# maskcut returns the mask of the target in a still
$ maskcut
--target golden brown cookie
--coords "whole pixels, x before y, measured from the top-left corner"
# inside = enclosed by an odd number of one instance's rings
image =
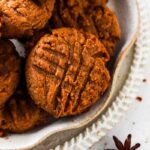
[[[84,31],[91,33],[97,36],[102,42],[110,54],[112,56],[113,56],[115,47],[119,40],[121,35],[120,28],[117,18],[114,12],[113,12],[106,6],[101,4],[99,0],[91,1],[93,0],[85,0],[81,2],[77,0],[72,0],[68,1],[62,0],[57,0],[55,6],[51,21],[50,22],[50,26],[53,28],[68,27],[72,27],[76,28],[81,29]],[[106,2],[107,1],[103,2],[106,3]]]
[[[9,100],[5,105],[4,107],[0,109],[0,129],[5,131],[19,133],[24,132],[38,125],[46,123],[48,120],[48,114],[39,108],[34,104],[33,103],[31,99],[25,91],[21,89],[18,89],[15,93]]]
[[[57,9],[59,9],[64,6],[60,6],[64,1],[69,9],[70,6],[71,12],[70,10],[71,16],[71,17],[67,19],[64,19],[66,24],[68,19],[71,20],[68,23],[68,27],[77,27],[76,22],[77,24],[77,19],[79,15],[84,13],[84,10],[92,7],[101,6],[105,6],[107,2],[107,0],[72,0],[62,1],[64,0],[59,1],[57,0],[57,2],[55,4],[55,8],[53,17],[52,21],[54,19],[56,21],[54,25],[50,26],[48,24],[41,30],[35,33],[32,37],[26,38],[24,38],[20,40],[23,44],[25,46],[27,55],[28,55],[28,51],[29,53],[31,48],[32,49],[36,44],[41,37],[46,33],[51,33],[51,27],[56,28],[65,26],[59,19],[57,12]],[[58,21],[57,19],[58,17]],[[67,15],[67,12],[66,13]]]
[[[92,34],[84,33],[72,28],[60,28],[52,31],[52,35],[48,34],[41,38],[29,55],[26,66],[26,77],[27,85],[29,93],[34,101],[38,105],[56,117],[60,117],[79,114],[87,109],[95,103],[105,91],[108,87],[110,78],[109,73],[106,67],[105,68],[105,64],[109,59],[109,55],[107,51],[101,42]]]
[[[84,21],[84,17],[83,20],[80,20],[80,23],[79,23],[81,27],[79,27],[83,29],[88,32],[90,32],[89,31],[97,36],[104,45],[108,51],[111,56],[113,56],[115,47],[120,39],[121,37],[121,33],[120,28],[117,17],[116,16],[108,7],[103,7],[97,6],[99,7],[95,7],[95,8],[88,11],[87,16]]]
[[[38,0],[34,1],[30,0],[0,0],[0,33],[2,37],[9,38],[19,38],[25,36],[32,36],[34,32],[43,28],[51,16],[54,5],[54,1],[56,0]]]
[[[17,52],[16,51],[15,47],[12,42],[11,42],[8,40],[2,40],[1,38],[0,43],[0,108],[3,105],[14,92],[15,91],[19,81],[20,77],[20,73],[21,61],[19,56]]]

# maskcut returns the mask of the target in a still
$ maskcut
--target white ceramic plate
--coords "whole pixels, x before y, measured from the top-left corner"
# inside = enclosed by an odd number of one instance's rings
[[[55,147],[55,150],[86,150],[91,149],[92,145],[96,143],[97,142],[108,133],[111,129],[115,127],[116,124],[120,122],[122,118],[126,115],[126,111],[130,108],[131,104],[135,104],[135,99],[139,92],[140,86],[141,85],[145,75],[145,66],[147,63],[149,59],[150,53],[150,29],[149,31],[150,24],[148,12],[146,8],[147,8],[147,4],[145,1],[137,0],[139,11],[140,21],[140,25],[139,32],[135,45],[130,51],[126,51],[126,55],[123,55],[124,59],[127,55],[127,52],[131,57],[131,53],[133,53],[132,62],[130,66],[130,68],[127,79],[126,80],[121,89],[119,89],[119,94],[114,98],[112,103],[105,112],[94,121],[91,125],[86,127],[86,129],[76,136],[73,137],[69,140],[62,144]],[[41,146],[38,146],[39,150],[42,150],[44,148],[48,148],[49,144],[43,144],[43,148]],[[125,59],[120,63],[123,69],[126,63]],[[99,150],[104,150],[104,146],[100,147],[99,146]],[[131,58],[126,58],[126,59],[130,59]]]
[[[8,139],[2,138],[0,138],[0,148],[1,150],[5,150],[12,149],[10,150],[23,149],[27,149],[32,148],[37,145],[44,141],[49,137],[48,145],[50,146],[54,146],[58,144],[60,144],[60,140],[65,141],[68,137],[73,136],[69,133],[75,134],[81,131],[83,127],[91,122],[104,112],[112,102],[113,101],[115,96],[116,96],[123,85],[128,74],[128,71],[131,64],[133,53],[134,52],[129,50],[133,44],[136,38],[138,30],[139,19],[138,16],[138,10],[137,5],[135,0],[110,0],[109,7],[111,7],[116,13],[119,19],[119,22],[121,26],[122,36],[122,38],[118,46],[118,48],[119,54],[116,62],[114,76],[111,88],[110,88],[101,101],[97,102],[89,111],[81,115],[74,117],[64,119],[60,119],[60,120],[44,127],[22,134],[15,134],[9,135]],[[17,44],[17,49],[20,49],[20,45]]]

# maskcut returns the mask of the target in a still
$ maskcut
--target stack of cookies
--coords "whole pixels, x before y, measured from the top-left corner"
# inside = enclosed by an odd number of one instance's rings
[[[120,29],[116,15],[107,7],[107,0],[14,0],[1,0],[0,3],[0,130],[19,133],[24,132],[38,125],[45,124],[51,116],[58,118],[77,115],[87,111],[91,106],[97,102],[108,88],[110,83],[110,74],[106,64],[114,58],[115,48],[120,38],[121,34]],[[17,52],[15,47],[9,39],[11,38],[18,39],[18,41],[22,42],[26,50],[26,54],[25,58],[21,58]]]

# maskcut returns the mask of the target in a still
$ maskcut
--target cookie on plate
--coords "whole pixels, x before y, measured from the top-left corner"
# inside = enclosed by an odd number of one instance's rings
[[[22,58],[21,72],[20,77],[21,78],[17,88],[15,92],[14,93],[0,109],[0,130],[5,136],[5,132],[9,132],[20,133],[27,131],[34,128],[35,126],[42,125],[48,122],[48,121],[52,121],[52,119],[49,114],[44,111],[36,106],[33,102],[29,95],[27,91],[25,79],[24,69],[25,65],[25,58]]]
[[[38,30],[42,29],[45,25],[51,16],[54,5],[54,0],[10,0],[1,0],[0,3],[0,33],[2,37],[9,38],[18,38],[26,36],[31,36]]]
[[[15,91],[17,86],[20,78],[20,73],[21,61],[19,56],[17,52],[16,51],[15,47],[11,41],[4,39],[6,40],[2,40],[1,38],[0,43],[0,107],[4,106],[3,105],[14,92]]]
[[[81,27],[79,27],[83,29],[88,32],[90,32],[89,31],[97,36],[104,45],[108,51],[111,57],[112,56],[113,56],[115,52],[115,47],[120,39],[121,37],[121,33],[120,28],[117,17],[116,16],[108,7],[104,7],[98,6],[93,9],[89,9],[87,15],[87,17],[80,20],[80,23],[79,23]]]
[[[109,73],[106,67],[105,68],[105,64],[109,59],[109,55],[107,51],[103,45],[94,35],[82,32],[72,28],[60,28],[52,31],[52,35],[48,34],[41,38],[37,45],[33,49],[29,55],[26,66],[26,78],[28,90],[30,95],[37,105],[42,108],[56,117],[62,117],[66,116],[79,114],[85,111],[97,101],[109,86],[109,82],[110,78]]]
[[[57,0],[55,6],[52,18],[50,21],[50,25],[52,28],[71,27],[77,28],[95,35],[99,38],[106,48],[111,56],[113,56],[115,52],[114,51],[115,47],[120,39],[121,35],[120,27],[118,21],[118,20],[114,12],[109,9],[106,5],[100,5],[99,0],[95,1],[93,1],[89,3],[90,0],[86,0],[81,3],[76,0],[72,1],[75,3],[71,3],[70,1],[61,0]]]
[[[38,125],[46,123],[49,115],[45,112],[39,108],[33,103],[31,99],[26,92],[22,89],[18,89],[10,99],[6,103],[4,107],[2,108],[0,108],[0,130],[3,130],[8,132],[12,132],[19,133],[24,132]]]

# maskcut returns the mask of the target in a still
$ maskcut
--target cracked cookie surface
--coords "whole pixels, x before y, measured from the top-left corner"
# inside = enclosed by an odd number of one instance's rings
[[[66,116],[80,114],[86,110],[96,102],[109,86],[109,82],[110,78],[109,73],[106,67],[105,68],[105,64],[109,59],[109,55],[107,51],[103,45],[94,35],[82,32],[75,29],[69,28],[60,28],[52,31],[52,35],[48,34],[41,38],[41,39],[33,49],[29,55],[26,66],[26,77],[27,85],[29,93],[34,101],[38,105],[50,113],[57,118]]]
[[[17,89],[17,90],[14,94],[5,105],[3,108],[0,108],[0,129],[5,131],[10,132],[21,133],[33,128],[34,127],[47,122],[48,118],[49,115],[45,112],[39,108],[33,103],[31,99],[25,91],[21,89]]]
[[[2,37],[9,38],[18,38],[26,36],[31,36],[38,30],[42,29],[45,25],[51,16],[54,5],[54,0],[40,0],[36,1],[28,0],[0,0],[0,33]]]
[[[110,10],[105,4],[101,5],[101,1],[97,0],[95,0],[91,2],[91,0],[84,0],[81,2],[78,0],[72,0],[68,1],[62,0],[56,0],[54,11],[52,17],[50,21],[50,25],[52,28],[71,27],[77,28],[95,35],[99,38],[106,48],[111,56],[113,56],[115,47],[120,39],[121,34],[120,29],[120,27],[116,16],[115,13]],[[107,1],[102,2],[106,3]]]
[[[19,56],[17,52],[16,51],[15,47],[12,42],[11,42],[8,40],[2,40],[1,38],[0,43],[0,107],[2,107],[2,106],[14,92],[15,91],[19,81],[20,77],[20,73],[21,61]]]

